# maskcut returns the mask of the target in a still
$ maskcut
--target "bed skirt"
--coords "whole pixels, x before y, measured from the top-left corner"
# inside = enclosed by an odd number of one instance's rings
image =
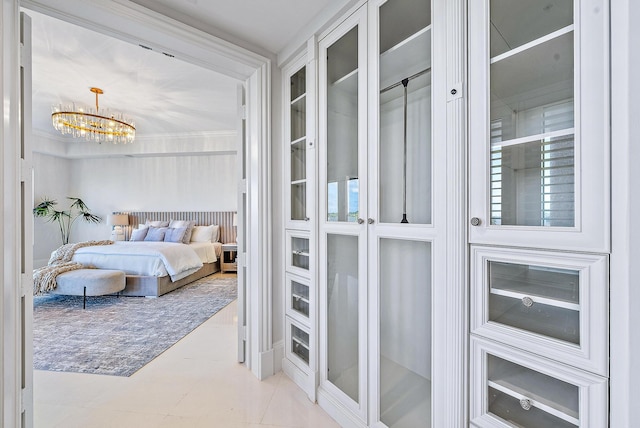
[[[202,268],[188,276],[177,281],[171,281],[170,276],[158,277],[152,276],[126,275],[126,285],[124,290],[120,292],[120,295],[131,296],[158,297],[194,281],[220,271],[220,260],[213,263],[205,263]]]

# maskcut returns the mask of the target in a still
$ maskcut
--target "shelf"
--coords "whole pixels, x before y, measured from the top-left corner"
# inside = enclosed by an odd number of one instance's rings
[[[489,387],[488,389],[489,397],[488,410],[491,414],[504,420],[505,424],[500,424],[501,427],[505,425],[519,427],[543,427],[566,428],[575,428],[576,424],[564,420],[533,406],[528,410],[524,410],[521,406],[519,400],[497,389]]]
[[[431,420],[431,381],[390,359],[380,356],[380,421],[391,427],[416,427],[423,426],[424,422]]]
[[[518,138],[505,140],[501,141],[492,141],[491,144],[492,149],[503,147],[513,146],[535,142],[539,142],[545,140],[549,140],[555,138],[563,137],[567,136],[571,136],[575,134],[575,130],[573,127],[566,129],[550,132],[532,135]]]
[[[579,424],[579,388],[573,385],[532,370],[493,356],[489,356],[489,361],[493,360],[496,364],[492,367],[490,362],[488,385],[518,399],[526,398],[531,400],[533,405],[557,417],[569,422]]]
[[[580,304],[554,299],[544,297],[536,294],[512,291],[503,289],[494,289],[492,288],[490,292],[492,294],[507,297],[514,299],[521,300],[526,297],[532,298],[534,304],[543,304],[549,306],[575,311],[580,311]]]
[[[295,99],[291,101],[291,104],[292,106],[302,100],[306,98],[306,93],[304,93]]]
[[[379,58],[380,76],[380,89],[386,88],[390,85],[398,82],[415,74],[431,67],[431,59],[429,54],[431,51],[431,25],[424,28],[382,53]]]
[[[574,72],[574,58],[573,33],[569,32],[507,57],[490,65],[491,95],[491,107],[492,111],[498,107],[516,112],[551,104],[566,99],[573,98]]]
[[[551,269],[540,266],[488,261],[490,292],[516,298],[528,296],[536,296],[540,302],[551,305],[579,310],[580,302],[580,275],[579,270],[559,269]],[[549,300],[544,301],[539,299]]]
[[[309,350],[309,344],[304,342],[304,340],[295,336],[292,337],[292,342],[301,346],[307,350],[308,352]]]
[[[527,308],[521,301],[502,296],[492,295],[488,303],[489,307],[489,317],[488,321],[519,329],[529,333],[533,333],[565,342],[578,346],[580,345],[580,312],[563,309],[539,303]]]
[[[500,61],[542,44],[561,36],[571,32],[574,30],[574,25],[572,24],[568,26],[546,35],[539,38],[530,42],[507,51],[496,56],[491,58],[490,63],[492,64]]]
[[[301,180],[296,180],[291,182],[291,185],[297,185],[304,184],[308,181],[305,179],[299,179]]]
[[[310,303],[308,297],[307,297],[293,293],[290,295],[295,299],[307,303],[305,304],[309,304]]]
[[[309,252],[305,251],[297,250],[292,250],[292,254],[295,255],[304,257],[308,257],[310,256]]]
[[[306,139],[306,135],[295,140],[290,143],[292,146],[300,143],[304,143]]]
[[[358,86],[358,69],[356,69],[351,72],[335,81],[330,88],[333,91],[337,91],[353,95],[357,94]]]

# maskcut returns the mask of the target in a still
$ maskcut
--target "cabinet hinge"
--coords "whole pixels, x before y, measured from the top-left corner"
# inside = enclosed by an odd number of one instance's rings
[[[31,163],[23,159],[20,159],[19,165],[20,171],[19,170],[20,181],[24,182],[28,181],[31,177],[32,171],[32,167]]]
[[[247,336],[247,327],[245,326],[243,326],[243,340],[246,341],[247,341],[248,337]]]

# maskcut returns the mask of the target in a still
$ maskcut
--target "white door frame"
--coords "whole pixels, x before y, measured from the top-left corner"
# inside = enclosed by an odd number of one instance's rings
[[[271,307],[271,280],[270,249],[271,245],[270,180],[270,112],[271,60],[125,0],[103,1],[95,0],[3,0],[0,4],[1,40],[0,63],[2,70],[0,93],[2,100],[2,127],[0,131],[0,185],[4,208],[0,232],[3,293],[0,297],[0,316],[3,322],[1,372],[3,396],[1,413],[4,426],[21,426],[20,413],[31,397],[21,397],[21,376],[31,380],[31,375],[23,376],[20,370],[22,322],[18,314],[20,290],[15,285],[20,283],[22,268],[18,259],[22,242],[31,241],[31,234],[21,237],[16,226],[20,226],[20,178],[30,165],[19,162],[17,150],[20,135],[19,122],[19,72],[20,60],[18,23],[20,6],[129,42],[148,46],[155,50],[170,53],[177,58],[232,77],[246,84],[248,95],[247,119],[248,123],[247,159],[251,160],[249,176],[247,180],[248,206],[245,235],[248,249],[246,258],[247,276],[247,304],[249,352],[246,364],[259,379],[265,378],[274,373],[273,358]],[[28,273],[30,278],[31,261],[28,261]],[[31,319],[26,319],[25,324],[30,326]],[[26,352],[31,352],[30,342]],[[32,206],[31,199],[25,205]]]

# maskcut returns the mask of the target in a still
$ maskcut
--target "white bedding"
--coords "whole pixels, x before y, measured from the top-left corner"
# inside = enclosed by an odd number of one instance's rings
[[[76,251],[72,260],[88,266],[103,269],[112,269],[121,270],[130,275],[155,276],[160,277],[169,275],[173,282],[181,279],[200,269],[206,263],[217,260],[214,243],[198,243],[187,244],[159,242],[141,242],[117,241],[112,245],[83,247]]]

